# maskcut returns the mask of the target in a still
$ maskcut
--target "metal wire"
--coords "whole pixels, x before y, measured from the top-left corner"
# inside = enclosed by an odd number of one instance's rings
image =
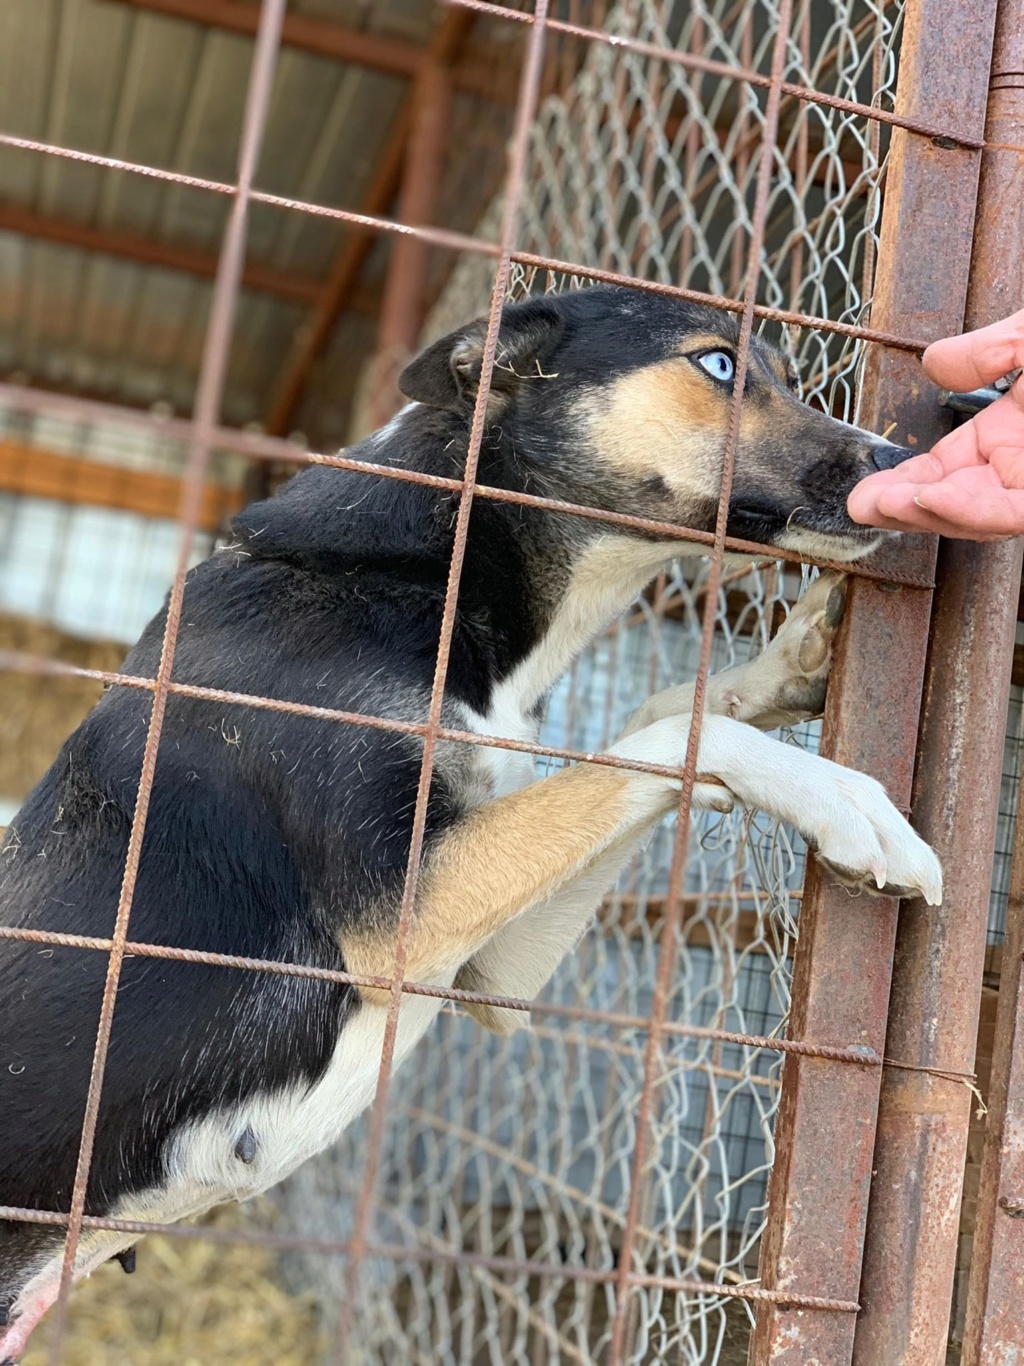
[[[167,699],[188,566],[210,448],[211,432],[217,418],[227,365],[234,308],[239,289],[244,258],[248,198],[270,104],[271,88],[286,0],[263,0],[244,119],[234,204],[224,235],[191,430],[180,519],[183,529],[177,569],[170,597],[160,661],[108,964],[72,1196],[50,1352],[51,1366],[60,1366],[66,1323],[67,1303],[82,1226],[101,1092],[119,981]]]

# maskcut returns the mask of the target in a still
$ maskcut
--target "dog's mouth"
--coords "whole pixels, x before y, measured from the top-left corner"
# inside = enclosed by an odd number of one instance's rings
[[[799,525],[794,522],[780,535],[774,537],[772,543],[781,549],[793,551],[811,558],[845,562],[860,559],[872,553],[882,544],[900,534],[888,530],[857,525],[851,522],[849,528],[843,531],[821,530],[808,526]]]
[[[816,558],[850,562],[870,553],[896,533],[855,523],[848,515],[844,504],[827,508],[806,506],[788,508],[772,499],[740,495],[730,506],[728,535],[773,546]]]

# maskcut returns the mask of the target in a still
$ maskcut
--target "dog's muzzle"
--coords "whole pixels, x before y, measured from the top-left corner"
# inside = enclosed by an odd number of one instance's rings
[[[876,469],[880,471],[891,469],[920,453],[908,448],[885,443],[873,446],[870,452],[870,458]]]

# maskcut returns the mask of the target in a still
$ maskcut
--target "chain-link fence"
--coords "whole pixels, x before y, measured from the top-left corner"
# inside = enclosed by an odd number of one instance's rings
[[[644,1031],[538,1017],[529,1037],[504,1044],[482,1036],[469,1020],[447,1012],[412,1074],[397,1079],[377,1231],[387,1240],[598,1269],[617,1257],[629,1203],[629,1170],[642,1084]],[[523,251],[733,298],[742,287],[765,119],[765,91],[595,43],[566,89],[545,99],[532,126],[519,241]],[[677,1038],[662,1048],[635,1256],[647,1271],[739,1286],[756,1284],[781,1063],[777,1054],[720,1040]],[[803,870],[800,839],[764,817],[702,819],[687,871],[684,918],[675,932],[668,1017],[682,1023],[751,1035],[785,1035]],[[781,119],[757,295],[768,306],[867,324],[888,138],[860,115],[791,101]],[[485,1270],[379,1262],[356,1321],[362,1359],[528,1364],[602,1360],[610,1344],[611,1290],[549,1271],[509,1281]],[[554,747],[606,749],[647,694],[697,675],[706,572],[686,563],[576,664],[550,700],[543,738]],[[673,836],[663,827],[602,908],[597,927],[552,984],[551,1001],[649,1017]],[[795,13],[784,78],[845,99],[892,109],[902,6],[860,3],[822,6],[809,0]],[[777,6],[626,3],[609,12],[605,31],[737,67],[767,71],[777,20]],[[751,1318],[742,1300],[653,1289],[635,1291],[628,1361],[706,1363],[744,1361]],[[728,573],[718,598],[713,668],[726,667],[762,649],[801,581],[777,563]],[[797,356],[807,400],[854,421],[860,343],[803,328],[785,338]],[[295,1226],[337,1227],[353,1209],[359,1175],[350,1157],[366,1139],[356,1130],[340,1155],[310,1164],[280,1195]],[[492,273],[485,260],[463,259],[426,325],[428,341],[485,311]],[[509,296],[586,284],[562,273],[518,265]],[[330,1305],[342,1291],[343,1271],[308,1256],[303,1269]],[[504,204],[500,195],[478,230],[495,237]],[[791,740],[817,747],[817,726]]]

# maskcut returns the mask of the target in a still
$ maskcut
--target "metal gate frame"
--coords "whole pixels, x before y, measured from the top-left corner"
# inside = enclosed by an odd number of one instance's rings
[[[1005,939],[1002,949],[1000,981],[985,1138],[964,1332],[962,1366],[999,1366],[1019,1356],[1024,1335],[1024,1056],[1024,808],[1018,799]],[[975,241],[975,269],[970,306],[980,314],[1007,314],[1024,302],[1024,264],[1019,246],[1024,239],[1024,54],[1024,2],[1002,0],[990,85],[987,139],[1017,149],[984,161],[981,188],[984,210],[979,216]]]
[[[796,961],[790,1041],[757,1040],[787,1056],[759,1289],[712,1287],[758,1306],[750,1361],[798,1366],[936,1366],[944,1354],[970,1102],[969,1090],[981,981],[1001,744],[1021,566],[1019,547],[946,546],[936,566],[934,543],[924,542],[852,571],[850,600],[826,715],[823,750],[882,779],[898,803],[909,805],[917,761],[916,817],[946,866],[947,898],[939,912],[893,901],[856,905],[809,868]],[[895,116],[866,111],[894,127],[871,328],[838,324],[754,304],[770,175],[761,175],[744,299],[702,298],[743,316],[738,394],[755,316],[827,327],[883,344],[869,358],[863,419],[924,448],[943,432],[934,392],[921,382],[914,341],[994,319],[1020,295],[1020,208],[1009,187],[1023,160],[1019,90],[1024,0],[909,0]],[[74,1197],[69,1212],[1,1209],[0,1216],[69,1226],[53,1359],[58,1361],[72,1260],[82,1228],[118,1224],[85,1215],[85,1190],[121,962],[127,952],[218,963],[229,970],[312,972],[308,969],[132,943],[129,915],[165,705],[173,692],[212,693],[170,680],[187,554],[209,451],[216,444],[270,459],[303,459],[281,442],[225,432],[217,423],[250,201],[274,200],[252,186],[285,0],[264,0],[237,183],[230,187],[87,156],[83,159],[233,195],[193,421],[160,424],[188,436],[190,449],[181,520],[185,533],[161,666],[156,679],[102,678],[153,692],[154,708],[116,928],[109,942],[0,928],[0,935],[109,953],[109,972]],[[511,261],[695,298],[695,294],[515,251],[515,199],[524,172],[525,132],[537,100],[546,29],[609,39],[548,17],[544,0],[528,15],[469,0],[453,4],[530,25],[502,241],[483,244],[434,230],[317,208],[372,232],[402,232],[419,242],[479,250],[497,260],[483,379],[464,480],[434,481],[460,494],[458,532],[430,718],[423,728],[426,756],[398,956],[390,986],[390,1027],[374,1124],[382,1126],[400,993],[431,990],[404,980],[404,944],[411,913],[432,756],[439,739],[482,742],[440,727],[440,701],[471,502],[499,492],[477,486],[475,472],[505,281]],[[1024,1222],[1012,1221],[1022,1154],[1005,1150],[1011,1104],[1024,1102],[1024,1062],[1015,1029],[1023,932],[1024,837],[1019,835],[996,1063],[997,1105],[982,1184],[980,1239],[986,1247],[972,1281],[967,1362],[997,1361],[1009,1314]],[[352,1239],[323,1247],[348,1252],[352,1292],[365,1255],[408,1256],[409,1249],[376,1249],[371,1238],[375,1141]],[[664,1016],[671,956],[663,951],[651,1019],[634,1177],[644,1161],[643,1131],[660,1036],[674,1027]],[[637,1219],[634,1200],[617,1271],[603,1277],[619,1291],[612,1363],[622,1362],[629,1289],[645,1279],[630,1257]],[[767,143],[776,136],[785,43],[793,5],[783,0],[772,76],[736,75],[769,90]],[[158,420],[0,386],[13,407],[100,413],[147,426]],[[739,407],[735,407],[716,533],[708,605],[715,596],[725,546],[725,516]],[[670,898],[677,904],[696,757],[696,728],[687,764]],[[702,703],[715,613],[705,617],[698,711]],[[89,674],[43,661],[2,659],[0,667]],[[3,142],[46,154],[81,155],[5,135]],[[709,1285],[664,1277],[666,1289],[707,1293]],[[614,39],[649,56],[683,59],[643,43]],[[598,520],[636,526],[642,519],[598,513]],[[228,701],[311,709],[233,695]],[[365,465],[334,456],[323,462],[365,470]],[[490,1258],[500,1270],[520,1270],[510,1259]],[[382,982],[333,972],[334,980]]]
[[[750,1362],[931,1366],[944,1362],[955,1267],[980,1002],[1003,740],[1021,571],[1021,544],[986,546],[946,541],[937,560],[935,596],[910,588],[857,582],[822,737],[826,753],[881,776],[896,800],[905,800],[914,763],[914,713],[923,700],[913,807],[917,825],[943,858],[947,890],[939,911],[911,902],[857,914],[810,869],[803,906],[794,982],[794,1032],[885,1052],[881,1081],[866,1069],[859,1088],[826,1060],[787,1058],[761,1285],[779,1288],[798,1279],[824,1295],[861,1298],[858,1316],[815,1315],[773,1304],[761,1305]],[[922,0],[908,8],[897,91],[899,112],[985,136],[986,151],[894,131],[871,322],[887,329],[948,334],[989,323],[1020,306],[1024,293],[1019,247],[1024,220],[1020,182],[1021,91],[1024,4]],[[979,1229],[991,1244],[975,1272],[965,1362],[1010,1360],[980,1343],[982,1290],[999,1285],[1003,1326],[1024,1347],[1021,1225],[993,1230],[1001,1131],[993,1124],[983,1173]],[[901,439],[925,449],[944,431],[932,391],[907,355],[875,352],[869,359],[864,413],[871,424],[895,423]],[[1009,974],[1001,1003],[997,1060],[1004,1096],[1013,1067],[1017,1105],[1024,1111],[1024,1069],[1013,1033],[1022,946],[1019,901],[1003,958]],[[877,667],[900,659],[904,691],[878,690]],[[1004,1212],[1024,1211],[1024,1190],[1002,1197]],[[1022,853],[1015,864],[1018,898],[1024,874]],[[937,184],[943,184],[942,214],[936,212]]]

